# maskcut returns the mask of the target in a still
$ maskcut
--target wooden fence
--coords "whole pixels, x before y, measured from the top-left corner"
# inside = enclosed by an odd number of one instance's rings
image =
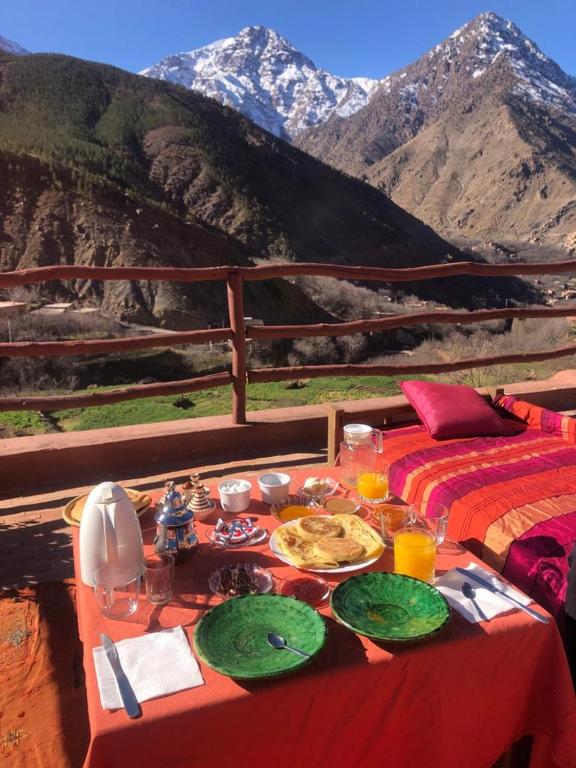
[[[473,358],[456,362],[420,365],[312,365],[256,369],[247,369],[247,339],[264,340],[318,336],[335,336],[382,331],[428,323],[465,324],[512,318],[548,318],[567,317],[576,313],[574,307],[557,308],[534,306],[523,308],[489,309],[473,311],[452,311],[422,312],[332,324],[284,325],[246,327],[244,316],[244,282],[277,278],[289,278],[303,275],[340,278],[354,281],[405,282],[460,276],[493,277],[576,273],[576,259],[563,262],[497,265],[469,262],[460,262],[412,268],[396,269],[305,263],[247,267],[226,266],[182,269],[176,268],[124,267],[55,266],[0,273],[0,289],[41,283],[52,280],[131,281],[168,281],[175,282],[226,281],[230,327],[120,339],[43,342],[22,342],[0,343],[0,357],[56,357],[67,355],[101,354],[230,340],[232,349],[231,371],[177,381],[130,386],[107,391],[66,396],[0,398],[0,410],[11,411],[29,410],[48,411],[73,407],[86,407],[158,395],[173,395],[232,384],[232,417],[234,424],[246,423],[246,383],[264,382],[338,375],[410,375],[418,373],[436,374],[500,364],[540,361],[568,356],[576,353],[576,344],[546,351]]]

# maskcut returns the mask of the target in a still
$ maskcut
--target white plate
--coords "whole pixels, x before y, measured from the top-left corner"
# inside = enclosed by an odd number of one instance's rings
[[[318,573],[345,573],[360,570],[376,562],[382,556],[384,549],[384,545],[382,545],[382,551],[377,555],[373,557],[359,560],[349,564],[334,568],[306,568],[294,565],[288,557],[279,549],[277,539],[277,531],[286,527],[293,527],[298,521],[288,521],[274,531],[270,536],[269,545],[271,551],[281,561],[298,569]]]

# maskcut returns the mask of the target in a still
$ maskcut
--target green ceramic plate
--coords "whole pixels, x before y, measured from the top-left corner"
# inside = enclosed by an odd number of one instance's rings
[[[438,590],[425,582],[407,576],[391,573],[372,572],[352,577],[337,586],[331,595],[331,607],[336,619],[357,633],[374,639],[398,642],[407,642],[423,639],[437,632],[447,624],[450,619],[451,613],[448,603]]]
[[[307,604],[290,597],[263,594],[237,597],[220,604],[203,616],[195,631],[195,645],[198,655],[210,666],[222,674],[241,679],[271,677],[295,670],[308,663],[309,659],[302,658],[286,650],[273,648],[268,644],[267,636],[270,631],[280,635],[292,646],[314,655],[323,647],[326,635],[326,626],[321,616]]]

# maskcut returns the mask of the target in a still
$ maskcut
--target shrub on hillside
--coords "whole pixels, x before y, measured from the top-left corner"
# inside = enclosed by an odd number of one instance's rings
[[[0,341],[50,341],[86,338],[109,338],[126,335],[128,331],[109,318],[96,314],[79,315],[72,313],[64,313],[59,315],[48,315],[24,314],[14,319],[0,318]]]
[[[415,366],[433,363],[445,363],[469,359],[545,351],[571,344],[571,329],[562,318],[544,321],[536,319],[516,320],[508,333],[495,333],[485,327],[466,332],[462,330],[453,330],[441,339],[428,339],[410,354],[410,364]],[[557,361],[538,363],[527,370],[525,365],[521,364],[485,366],[446,374],[443,378],[454,383],[464,383],[477,387],[488,387],[523,379],[537,378],[548,375],[551,370],[568,367],[572,364],[570,356]],[[404,356],[374,357],[370,362],[391,365],[407,364]]]

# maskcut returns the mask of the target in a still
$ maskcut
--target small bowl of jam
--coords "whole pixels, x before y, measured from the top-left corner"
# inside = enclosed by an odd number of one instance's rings
[[[283,523],[303,517],[321,513],[322,509],[315,504],[308,496],[301,494],[291,494],[271,504],[271,515]]]
[[[315,608],[320,606],[327,602],[330,595],[331,587],[323,578],[313,575],[304,575],[291,578],[283,581],[278,592],[284,596],[293,597],[302,601]]]

